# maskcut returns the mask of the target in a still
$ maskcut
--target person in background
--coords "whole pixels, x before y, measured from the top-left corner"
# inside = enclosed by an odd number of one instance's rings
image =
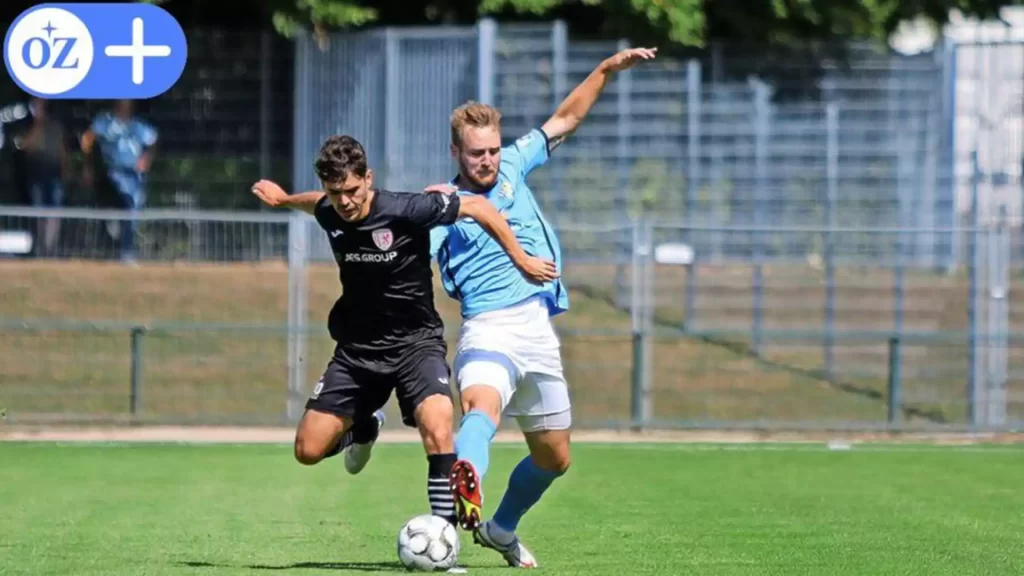
[[[31,204],[35,207],[50,208],[61,208],[64,203],[64,182],[70,173],[69,151],[66,145],[64,128],[60,121],[49,114],[47,101],[34,96],[29,103],[32,121],[27,130],[16,139],[15,143],[23,152],[27,182]],[[37,252],[38,256],[47,257],[55,256],[60,227],[60,218],[40,218],[36,242],[42,245]]]
[[[129,100],[118,100],[112,112],[104,112],[96,116],[90,127],[82,136],[81,143],[85,158],[85,168],[84,179],[87,186],[91,186],[95,181],[93,172],[94,160],[92,153],[95,146],[99,147],[100,155],[109,183],[117,193],[124,208],[133,212],[142,209],[146,201],[145,178],[151,167],[158,137],[157,129],[134,116],[133,103]],[[135,235],[137,224],[136,220],[125,219],[118,228],[121,246],[121,260],[128,263],[135,262]]]
[[[0,204],[29,205],[30,199],[25,171],[24,152],[15,145],[16,138],[25,131],[32,121],[27,101],[19,101],[5,105],[0,109]]]

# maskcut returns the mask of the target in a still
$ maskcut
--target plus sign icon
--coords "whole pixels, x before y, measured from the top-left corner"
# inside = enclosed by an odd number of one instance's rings
[[[4,44],[4,61],[9,74],[21,88],[32,95],[55,99],[137,99],[152,98],[170,89],[182,74],[187,58],[187,44],[184,33],[176,20],[162,8],[150,4],[134,3],[120,4],[41,4],[23,12],[8,29]]]

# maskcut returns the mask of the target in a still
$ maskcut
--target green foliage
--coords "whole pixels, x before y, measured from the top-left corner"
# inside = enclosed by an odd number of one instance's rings
[[[360,26],[376,21],[379,13],[376,8],[363,6],[350,0],[268,0],[255,3],[253,9],[269,11],[270,17],[275,29],[285,37],[292,38],[302,29],[311,26],[317,37],[323,40],[328,29]],[[157,5],[167,5],[172,0],[140,0],[146,3]]]
[[[480,13],[496,13],[507,10],[522,14],[547,15],[569,5],[589,5],[606,18],[606,33],[645,38],[644,43],[660,43],[665,40],[686,46],[703,46],[713,38],[785,45],[812,40],[848,39],[884,41],[903,21],[923,16],[937,23],[946,22],[950,9],[958,9],[967,14],[995,18],[1002,6],[1021,3],[1010,0],[775,0],[768,1],[726,0],[481,0]]]
[[[375,9],[357,5],[347,0],[292,0],[288,3],[294,2],[294,9],[283,9],[275,10],[272,16],[273,23],[278,32],[287,37],[292,37],[304,27],[304,23],[310,22],[318,37],[322,37],[328,27],[339,28],[364,25],[376,20],[378,14]]]
[[[494,14],[503,16],[566,17],[572,30],[592,29],[594,23],[603,21],[600,32],[608,37],[629,37],[645,45],[702,47],[712,40],[725,40],[784,46],[819,40],[885,40],[902,21],[924,16],[938,23],[945,22],[951,9],[958,9],[968,15],[995,17],[1003,6],[1022,3],[1014,0],[601,0],[409,0],[401,4],[391,0],[251,0],[239,3],[239,11],[264,14],[281,34],[289,38],[303,28],[310,28],[323,40],[328,30],[370,24],[425,24],[436,20],[442,13],[446,22],[469,24],[481,15]],[[199,4],[204,0],[141,0],[153,4],[171,6]]]
[[[657,29],[661,30],[671,41],[686,45],[702,45],[706,35],[706,26],[704,9],[702,0],[630,0],[630,4],[633,10],[641,14]]]

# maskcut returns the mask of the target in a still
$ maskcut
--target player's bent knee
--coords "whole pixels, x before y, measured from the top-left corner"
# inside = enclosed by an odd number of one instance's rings
[[[496,425],[499,423],[502,410],[502,400],[500,392],[495,388],[489,385],[480,383],[481,384],[472,384],[463,388],[461,395],[461,401],[463,413],[467,414],[472,411],[476,411],[481,412],[489,416]]]
[[[315,410],[307,410],[299,424],[296,434],[294,448],[294,455],[296,460],[303,465],[314,465],[323,460],[330,449],[336,446],[339,438],[351,427],[352,423],[350,418],[322,412]]]
[[[297,438],[295,442],[294,453],[295,458],[300,464],[307,465],[315,465],[324,459],[324,450],[319,449],[301,438]]]

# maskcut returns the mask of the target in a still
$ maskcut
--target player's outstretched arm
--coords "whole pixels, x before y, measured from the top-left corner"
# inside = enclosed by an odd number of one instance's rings
[[[505,219],[492,204],[483,197],[475,196],[459,196],[460,201],[459,210],[459,217],[471,217],[491,236],[501,245],[519,271],[530,280],[543,283],[551,281],[559,277],[555,262],[528,255],[516,238],[514,233]]]
[[[542,127],[549,140],[548,149],[553,151],[568,136],[574,132],[591,109],[613,74],[631,67],[641,61],[654,59],[658,48],[634,48],[621,51],[601,62],[590,75],[563,100],[554,113]]]
[[[254,184],[251,190],[259,199],[269,206],[294,209],[313,214],[317,204],[325,194],[323,192],[313,191],[289,195],[280,185],[268,180],[260,180]]]

